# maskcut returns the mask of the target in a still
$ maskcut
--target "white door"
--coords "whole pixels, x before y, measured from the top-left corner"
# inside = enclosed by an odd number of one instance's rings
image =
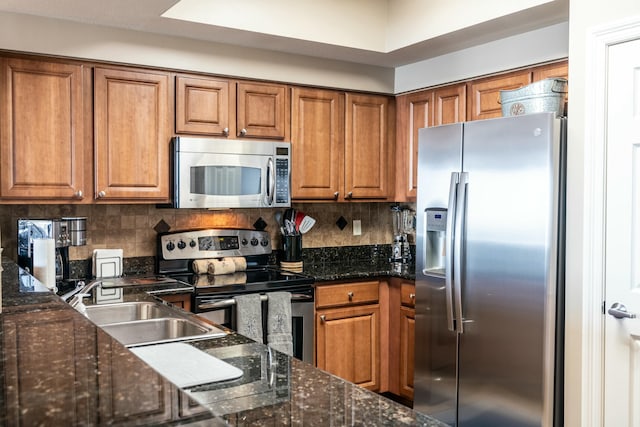
[[[606,175],[605,312],[605,339],[604,362],[605,372],[604,427],[640,426],[640,39],[609,46],[608,74]],[[617,318],[609,313],[614,303],[624,305],[628,313],[621,307]],[[620,317],[634,315],[638,317]]]

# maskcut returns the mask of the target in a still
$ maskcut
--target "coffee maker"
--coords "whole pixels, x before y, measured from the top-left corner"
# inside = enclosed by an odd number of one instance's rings
[[[55,243],[55,270],[56,282],[69,280],[69,246],[82,246],[86,244],[86,217],[68,217],[66,218],[36,219],[18,219],[17,235],[18,265],[33,275],[33,265],[34,259],[33,243],[35,239],[53,239]]]

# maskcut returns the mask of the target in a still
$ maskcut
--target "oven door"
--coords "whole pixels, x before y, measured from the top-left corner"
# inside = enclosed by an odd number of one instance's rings
[[[309,286],[298,289],[287,289],[291,294],[292,336],[294,357],[313,364],[314,338],[314,288]],[[196,295],[195,302],[195,313],[225,327],[236,330],[235,307],[235,301],[232,295],[226,294],[211,294],[207,295]],[[267,304],[267,293],[261,295],[262,304],[263,336],[263,342],[266,343],[268,309]],[[283,292],[285,289],[278,289]]]

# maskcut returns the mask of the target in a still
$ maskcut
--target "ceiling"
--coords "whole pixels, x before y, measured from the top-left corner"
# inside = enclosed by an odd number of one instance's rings
[[[421,24],[421,29],[400,23],[394,27],[388,23],[398,14],[394,7],[418,7],[422,10],[402,11],[405,17],[415,13],[416,21],[428,18],[431,6],[435,17],[436,6],[447,3],[441,0],[324,0],[322,4],[315,0],[176,0],[1,0],[0,11],[40,16],[91,24],[242,46],[385,67],[396,67],[562,22],[568,21],[568,0],[521,0],[535,5],[480,22],[472,18],[482,11],[461,8],[446,17],[453,24],[460,20],[461,25],[428,32],[439,25]],[[481,6],[484,2],[457,0],[458,5]],[[350,7],[330,15],[331,8],[343,8],[346,4]],[[203,7],[217,7],[215,11],[205,14]],[[218,16],[218,20],[209,17]]]

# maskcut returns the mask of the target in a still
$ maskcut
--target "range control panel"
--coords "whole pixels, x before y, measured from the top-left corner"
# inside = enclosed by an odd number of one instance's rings
[[[270,254],[272,251],[270,238],[267,232],[262,231],[239,229],[206,229],[202,230],[182,231],[170,233],[160,236],[160,246],[162,250],[162,258],[166,260],[213,258],[236,256],[244,256]]]

